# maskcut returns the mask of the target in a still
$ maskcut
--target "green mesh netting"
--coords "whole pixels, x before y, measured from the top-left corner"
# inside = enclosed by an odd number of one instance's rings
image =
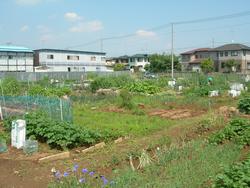
[[[0,96],[0,104],[3,118],[6,118],[11,116],[22,115],[28,112],[31,112],[37,110],[42,110],[48,113],[49,116],[53,119],[61,120],[63,121],[72,122],[73,118],[72,117],[72,109],[70,100],[63,99],[59,98],[51,98],[39,96]]]

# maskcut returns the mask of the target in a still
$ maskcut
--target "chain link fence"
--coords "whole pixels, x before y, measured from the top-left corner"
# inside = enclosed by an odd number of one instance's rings
[[[28,112],[36,111],[37,110],[41,110],[47,112],[48,115],[53,119],[64,121],[71,122],[73,121],[72,112],[72,108],[71,103],[69,99],[54,98],[50,98],[38,96],[0,96],[0,111],[1,119],[4,119],[13,116],[18,116],[23,115]]]

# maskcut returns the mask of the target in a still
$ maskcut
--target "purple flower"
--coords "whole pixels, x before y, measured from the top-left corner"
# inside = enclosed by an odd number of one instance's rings
[[[59,179],[61,178],[61,173],[58,171],[56,171],[55,176],[58,180]]]
[[[79,183],[85,183],[85,179],[84,178],[80,178],[79,181]]]
[[[92,171],[88,173],[90,174],[88,175],[92,176],[96,173]]]
[[[104,176],[101,176],[102,181],[103,179],[103,184],[106,185],[107,185],[108,181]]]
[[[89,171],[85,168],[83,168],[82,171],[82,173],[87,173]]]
[[[79,165],[75,164],[73,167],[73,172],[76,172],[79,167]]]
[[[65,177],[69,176],[69,173],[68,172],[64,172],[63,176]]]

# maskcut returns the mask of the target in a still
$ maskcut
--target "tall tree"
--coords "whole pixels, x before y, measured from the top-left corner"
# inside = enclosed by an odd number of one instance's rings
[[[171,71],[172,66],[171,65],[171,55],[163,54],[154,54],[150,56],[150,63],[149,67],[147,67],[148,70],[152,72],[167,72]],[[179,71],[180,69],[181,71],[181,66],[179,61],[179,57],[178,56],[174,56],[174,69]]]

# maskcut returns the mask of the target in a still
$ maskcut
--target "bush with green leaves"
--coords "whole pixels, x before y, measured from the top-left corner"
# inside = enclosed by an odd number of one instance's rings
[[[106,76],[96,77],[92,83],[91,81],[90,87],[92,92],[94,92],[98,90],[99,89],[119,88],[121,88],[130,83],[134,81],[130,76],[126,75],[121,75],[123,76]]]
[[[159,92],[160,92],[160,87],[159,87],[148,81],[138,81],[127,85],[125,88],[131,92],[137,93],[150,94],[155,94]]]
[[[58,121],[51,119],[43,112],[33,112],[25,115],[24,118],[26,120],[27,130],[27,137],[31,136],[36,138],[39,142],[45,142],[53,148],[64,149],[69,148],[73,148],[79,146],[87,146],[96,143],[101,139],[101,135],[97,131],[93,131],[85,128],[76,126],[67,122]],[[4,123],[7,130],[10,130],[11,121],[15,119],[7,119]]]
[[[4,78],[1,83],[1,87],[2,89],[3,95],[8,96],[15,96],[20,95],[22,90],[21,89],[21,85],[15,78],[11,77],[6,77],[8,78]]]
[[[134,106],[133,102],[132,101],[132,96],[127,90],[123,89],[122,91],[121,89],[119,96],[121,100],[120,105],[122,108],[126,108],[131,110]]]
[[[239,111],[243,113],[250,114],[250,97],[246,97],[248,98],[244,98],[239,101],[238,106]]]
[[[245,119],[237,118],[235,119],[234,119],[222,130],[216,133],[209,138],[209,142],[211,143],[220,144],[227,140],[231,140],[241,146],[250,145],[250,124],[249,120]]]
[[[28,94],[32,96],[43,96],[54,97],[58,96],[56,97],[61,97],[65,95],[70,95],[71,91],[70,88],[66,87],[58,87],[60,88],[54,87],[56,88],[48,87],[44,87],[40,85],[33,85],[35,86],[31,86],[28,91]]]
[[[217,175],[212,187],[215,188],[249,188],[250,186],[250,154],[247,159],[244,161],[240,163],[237,163],[229,167],[226,167],[223,172]]]

